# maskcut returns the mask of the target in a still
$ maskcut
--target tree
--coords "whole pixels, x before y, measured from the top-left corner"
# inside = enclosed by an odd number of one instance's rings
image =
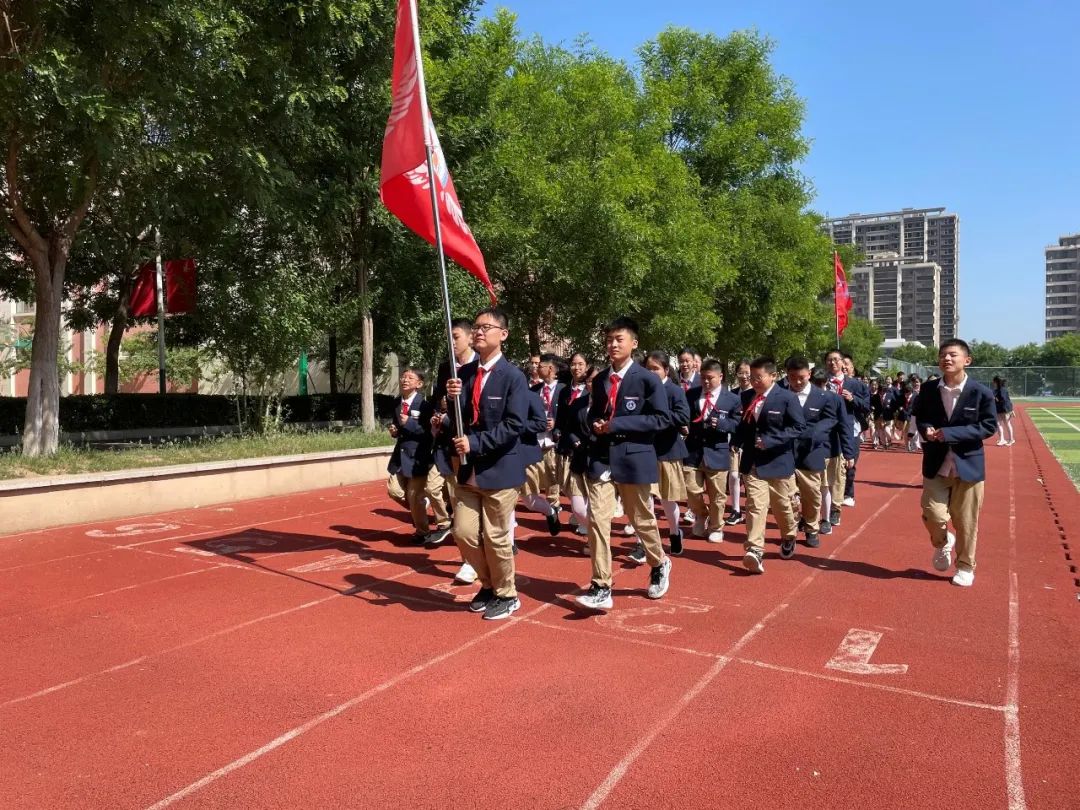
[[[913,344],[904,344],[893,350],[891,357],[895,360],[924,365],[933,365],[937,363],[938,352],[937,348],[933,346],[928,346],[924,347]]]
[[[1007,357],[1007,366],[1035,366],[1042,364],[1042,348],[1039,344],[1029,343],[1012,348]]]
[[[970,345],[973,361],[973,365],[984,367],[1001,367],[1008,365],[1009,355],[1009,350],[997,343],[981,341],[973,341]]]
[[[1039,364],[1047,366],[1080,366],[1080,334],[1072,333],[1047,341],[1042,348]]]
[[[884,339],[884,333],[880,328],[868,320],[858,317],[852,317],[840,341],[842,351],[852,356],[855,367],[862,373],[869,373],[880,353],[880,347]]]

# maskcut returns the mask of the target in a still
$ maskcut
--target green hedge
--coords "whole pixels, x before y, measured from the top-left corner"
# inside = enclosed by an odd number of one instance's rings
[[[60,399],[60,423],[62,431],[72,432],[239,425],[238,397],[219,395],[183,394],[118,394],[114,395],[69,396]],[[285,422],[360,421],[360,394],[319,394],[308,396],[289,396],[282,400]],[[26,398],[0,397],[0,435],[21,434],[25,418]],[[376,394],[376,417],[387,421],[392,419],[394,397]],[[265,407],[265,398],[249,397],[247,401],[248,424],[257,424]]]

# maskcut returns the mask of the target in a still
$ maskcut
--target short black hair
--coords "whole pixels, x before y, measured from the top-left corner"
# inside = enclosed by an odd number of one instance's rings
[[[413,366],[406,366],[400,370],[399,377],[410,372],[417,376],[421,384],[425,383],[426,379],[426,376],[424,372],[418,368]]]
[[[466,318],[455,318],[451,324],[451,329],[462,329],[467,332],[471,332],[473,322]]]
[[[749,367],[751,364],[751,360],[748,358],[741,358],[735,365],[736,372],[740,366],[745,365]]]
[[[827,351],[825,355],[826,361],[831,355],[835,354],[839,355],[843,360],[845,357],[844,353],[839,349],[832,349]]]
[[[560,358],[556,355],[552,353],[543,353],[539,355],[541,363],[547,363],[552,364],[558,367],[560,363]]]
[[[701,369],[702,374],[708,371],[718,371],[723,376],[723,366],[717,359],[709,358],[702,362]]]
[[[820,387],[824,387],[828,383],[830,376],[826,369],[822,367],[818,367],[813,370],[811,377],[811,380],[813,384]]]
[[[750,366],[751,370],[758,369],[762,369],[771,374],[775,374],[777,370],[776,362],[773,358],[763,356],[757,358],[751,362]]]
[[[845,352],[841,354],[844,360],[851,361],[853,364],[853,357],[849,354]]]
[[[957,338],[951,338],[942,342],[938,350],[940,356],[941,351],[950,347],[957,347],[963,350],[966,355],[970,357],[971,355],[971,350],[969,344],[964,340]]]
[[[697,354],[696,350],[688,346],[683,346],[679,351],[677,356],[680,357],[685,354],[689,354],[692,358]]]
[[[623,316],[615,318],[606,325],[604,329],[604,334],[608,335],[614,332],[624,330],[630,332],[636,340],[639,335],[639,327],[636,321],[628,317]]]
[[[789,371],[804,370],[810,369],[810,363],[807,358],[800,356],[790,356],[785,363],[785,370]]]
[[[647,359],[658,363],[666,369],[670,369],[670,358],[666,351],[660,350],[653,350],[647,354]]]
[[[509,318],[505,311],[498,307],[487,307],[477,312],[474,320],[484,315],[490,316],[502,329],[509,329]],[[469,325],[471,329],[472,324]]]

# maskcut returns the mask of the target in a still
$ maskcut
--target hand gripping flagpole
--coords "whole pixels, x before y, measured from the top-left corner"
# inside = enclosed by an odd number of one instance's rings
[[[431,136],[430,117],[426,97],[426,85],[423,68],[416,0],[409,0],[421,109],[429,187],[440,275],[446,330],[450,378],[457,378],[456,360],[452,332],[452,317],[445,256],[443,244],[436,185],[438,181],[434,169]],[[464,436],[460,397],[455,395],[453,408],[455,437]],[[463,465],[465,462],[465,454],[458,457]]]

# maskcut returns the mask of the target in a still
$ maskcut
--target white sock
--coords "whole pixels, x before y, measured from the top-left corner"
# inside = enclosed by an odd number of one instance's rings
[[[737,470],[733,470],[729,472],[729,489],[731,493],[732,505],[733,512],[740,512],[741,479]]]
[[[679,531],[680,508],[677,501],[664,500],[662,503],[670,528],[670,532],[675,533]]]
[[[822,513],[821,517],[824,519],[828,519],[831,513],[832,504],[831,489],[826,486],[822,488],[823,495],[822,500]]]
[[[538,494],[534,494],[521,499],[528,508],[545,516],[551,515],[554,510],[549,501],[542,495]]]
[[[1014,440],[1014,431],[1012,421],[1011,419],[1006,422],[1006,424],[1008,435],[1008,440],[1011,444]]]
[[[585,497],[577,495],[571,496],[571,508],[574,514],[578,518],[579,525],[588,526],[588,505]]]

